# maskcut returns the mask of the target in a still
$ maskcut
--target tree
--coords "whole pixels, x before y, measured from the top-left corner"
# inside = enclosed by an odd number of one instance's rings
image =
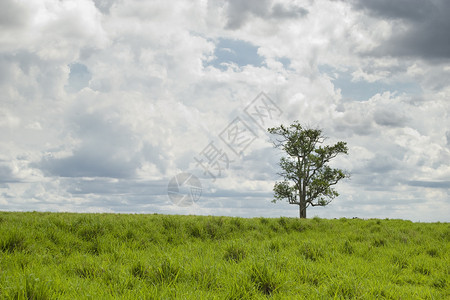
[[[268,132],[277,136],[273,142],[274,147],[282,149],[288,156],[280,158],[280,166],[283,171],[277,174],[285,178],[280,182],[276,182],[274,186],[274,203],[281,200],[285,199],[291,204],[295,204],[299,206],[299,214],[300,218],[306,218],[306,209],[310,206],[327,206],[339,193],[331,187],[338,183],[341,179],[348,178],[349,174],[342,170],[329,167],[328,163],[339,154],[348,154],[348,148],[346,142],[339,141],[335,145],[329,146],[322,145],[326,139],[322,134],[322,129],[315,129],[305,128],[296,121],[288,127],[282,125],[278,127],[268,129]]]

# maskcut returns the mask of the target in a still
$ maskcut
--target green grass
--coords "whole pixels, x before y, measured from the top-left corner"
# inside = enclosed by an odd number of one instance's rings
[[[399,220],[371,220],[349,219],[329,220],[316,218],[304,220],[285,218],[257,218],[249,219],[226,217],[98,214],[42,213],[20,213],[0,212],[0,299],[251,299],[331,299],[449,299],[450,249],[450,223],[415,223]]]

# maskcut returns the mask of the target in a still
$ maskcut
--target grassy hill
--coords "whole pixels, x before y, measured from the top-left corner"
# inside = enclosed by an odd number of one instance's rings
[[[104,299],[113,298],[136,299],[256,299],[260,298],[307,299],[347,298],[358,299],[450,299],[449,285],[450,265],[450,223],[415,223],[399,220],[322,219],[260,218],[249,219],[226,217],[147,215],[47,213],[20,213],[0,212],[0,298],[37,299]]]

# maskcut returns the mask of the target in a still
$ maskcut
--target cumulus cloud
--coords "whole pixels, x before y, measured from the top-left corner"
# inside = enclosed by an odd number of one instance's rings
[[[268,136],[244,111],[262,90],[282,111],[274,122],[287,124],[295,120],[310,126],[323,128],[330,141],[343,140],[348,141],[350,156],[336,159],[335,164],[353,173],[352,179],[337,187],[342,195],[329,207],[309,212],[325,217],[395,217],[419,220],[449,220],[443,213],[448,205],[448,179],[450,175],[449,128],[443,126],[448,118],[449,72],[446,30],[448,23],[444,15],[448,5],[443,1],[419,1],[415,5],[384,1],[313,1],[301,3],[285,1],[198,1],[178,3],[104,0],[62,1],[47,0],[24,5],[16,1],[2,2],[0,9],[0,130],[0,210],[31,210],[184,213],[249,216],[297,216],[297,209],[286,204],[272,205],[270,201],[281,154],[272,148]],[[186,208],[175,207],[167,197],[167,182],[179,172],[191,172],[201,179],[204,195],[194,206]],[[241,154],[233,152],[220,135],[237,117],[255,131],[255,139]],[[196,160],[211,142],[229,158],[229,164],[214,180]]]
[[[13,173],[10,167],[6,165],[0,165],[0,183],[13,182],[15,181],[13,174]]]
[[[9,30],[25,25],[27,20],[28,15],[28,11],[25,5],[12,0],[3,1],[0,5],[0,28],[5,29],[9,29]]]
[[[308,10],[302,7],[284,3],[274,3],[270,0],[265,0],[261,1],[255,0],[247,1],[229,0],[227,3],[227,16],[228,20],[225,28],[236,30],[234,29],[238,29],[246,23],[248,19],[252,17],[267,18],[272,18],[277,20],[303,17],[308,14]]]

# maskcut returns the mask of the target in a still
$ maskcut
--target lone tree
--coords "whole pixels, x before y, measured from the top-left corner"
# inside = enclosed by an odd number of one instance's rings
[[[268,132],[277,136],[273,142],[274,147],[282,149],[289,156],[280,158],[280,166],[283,171],[278,174],[284,177],[284,181],[276,182],[274,186],[274,203],[281,200],[286,199],[291,204],[295,204],[299,206],[299,214],[300,218],[306,218],[306,209],[310,206],[327,206],[333,199],[339,195],[332,187],[342,179],[349,177],[348,173],[339,169],[334,169],[328,166],[328,162],[339,154],[348,154],[348,148],[346,142],[341,141],[331,146],[324,146],[323,144],[326,138],[322,134],[322,130],[305,128],[296,121],[288,127],[282,125],[278,127],[268,129]]]

